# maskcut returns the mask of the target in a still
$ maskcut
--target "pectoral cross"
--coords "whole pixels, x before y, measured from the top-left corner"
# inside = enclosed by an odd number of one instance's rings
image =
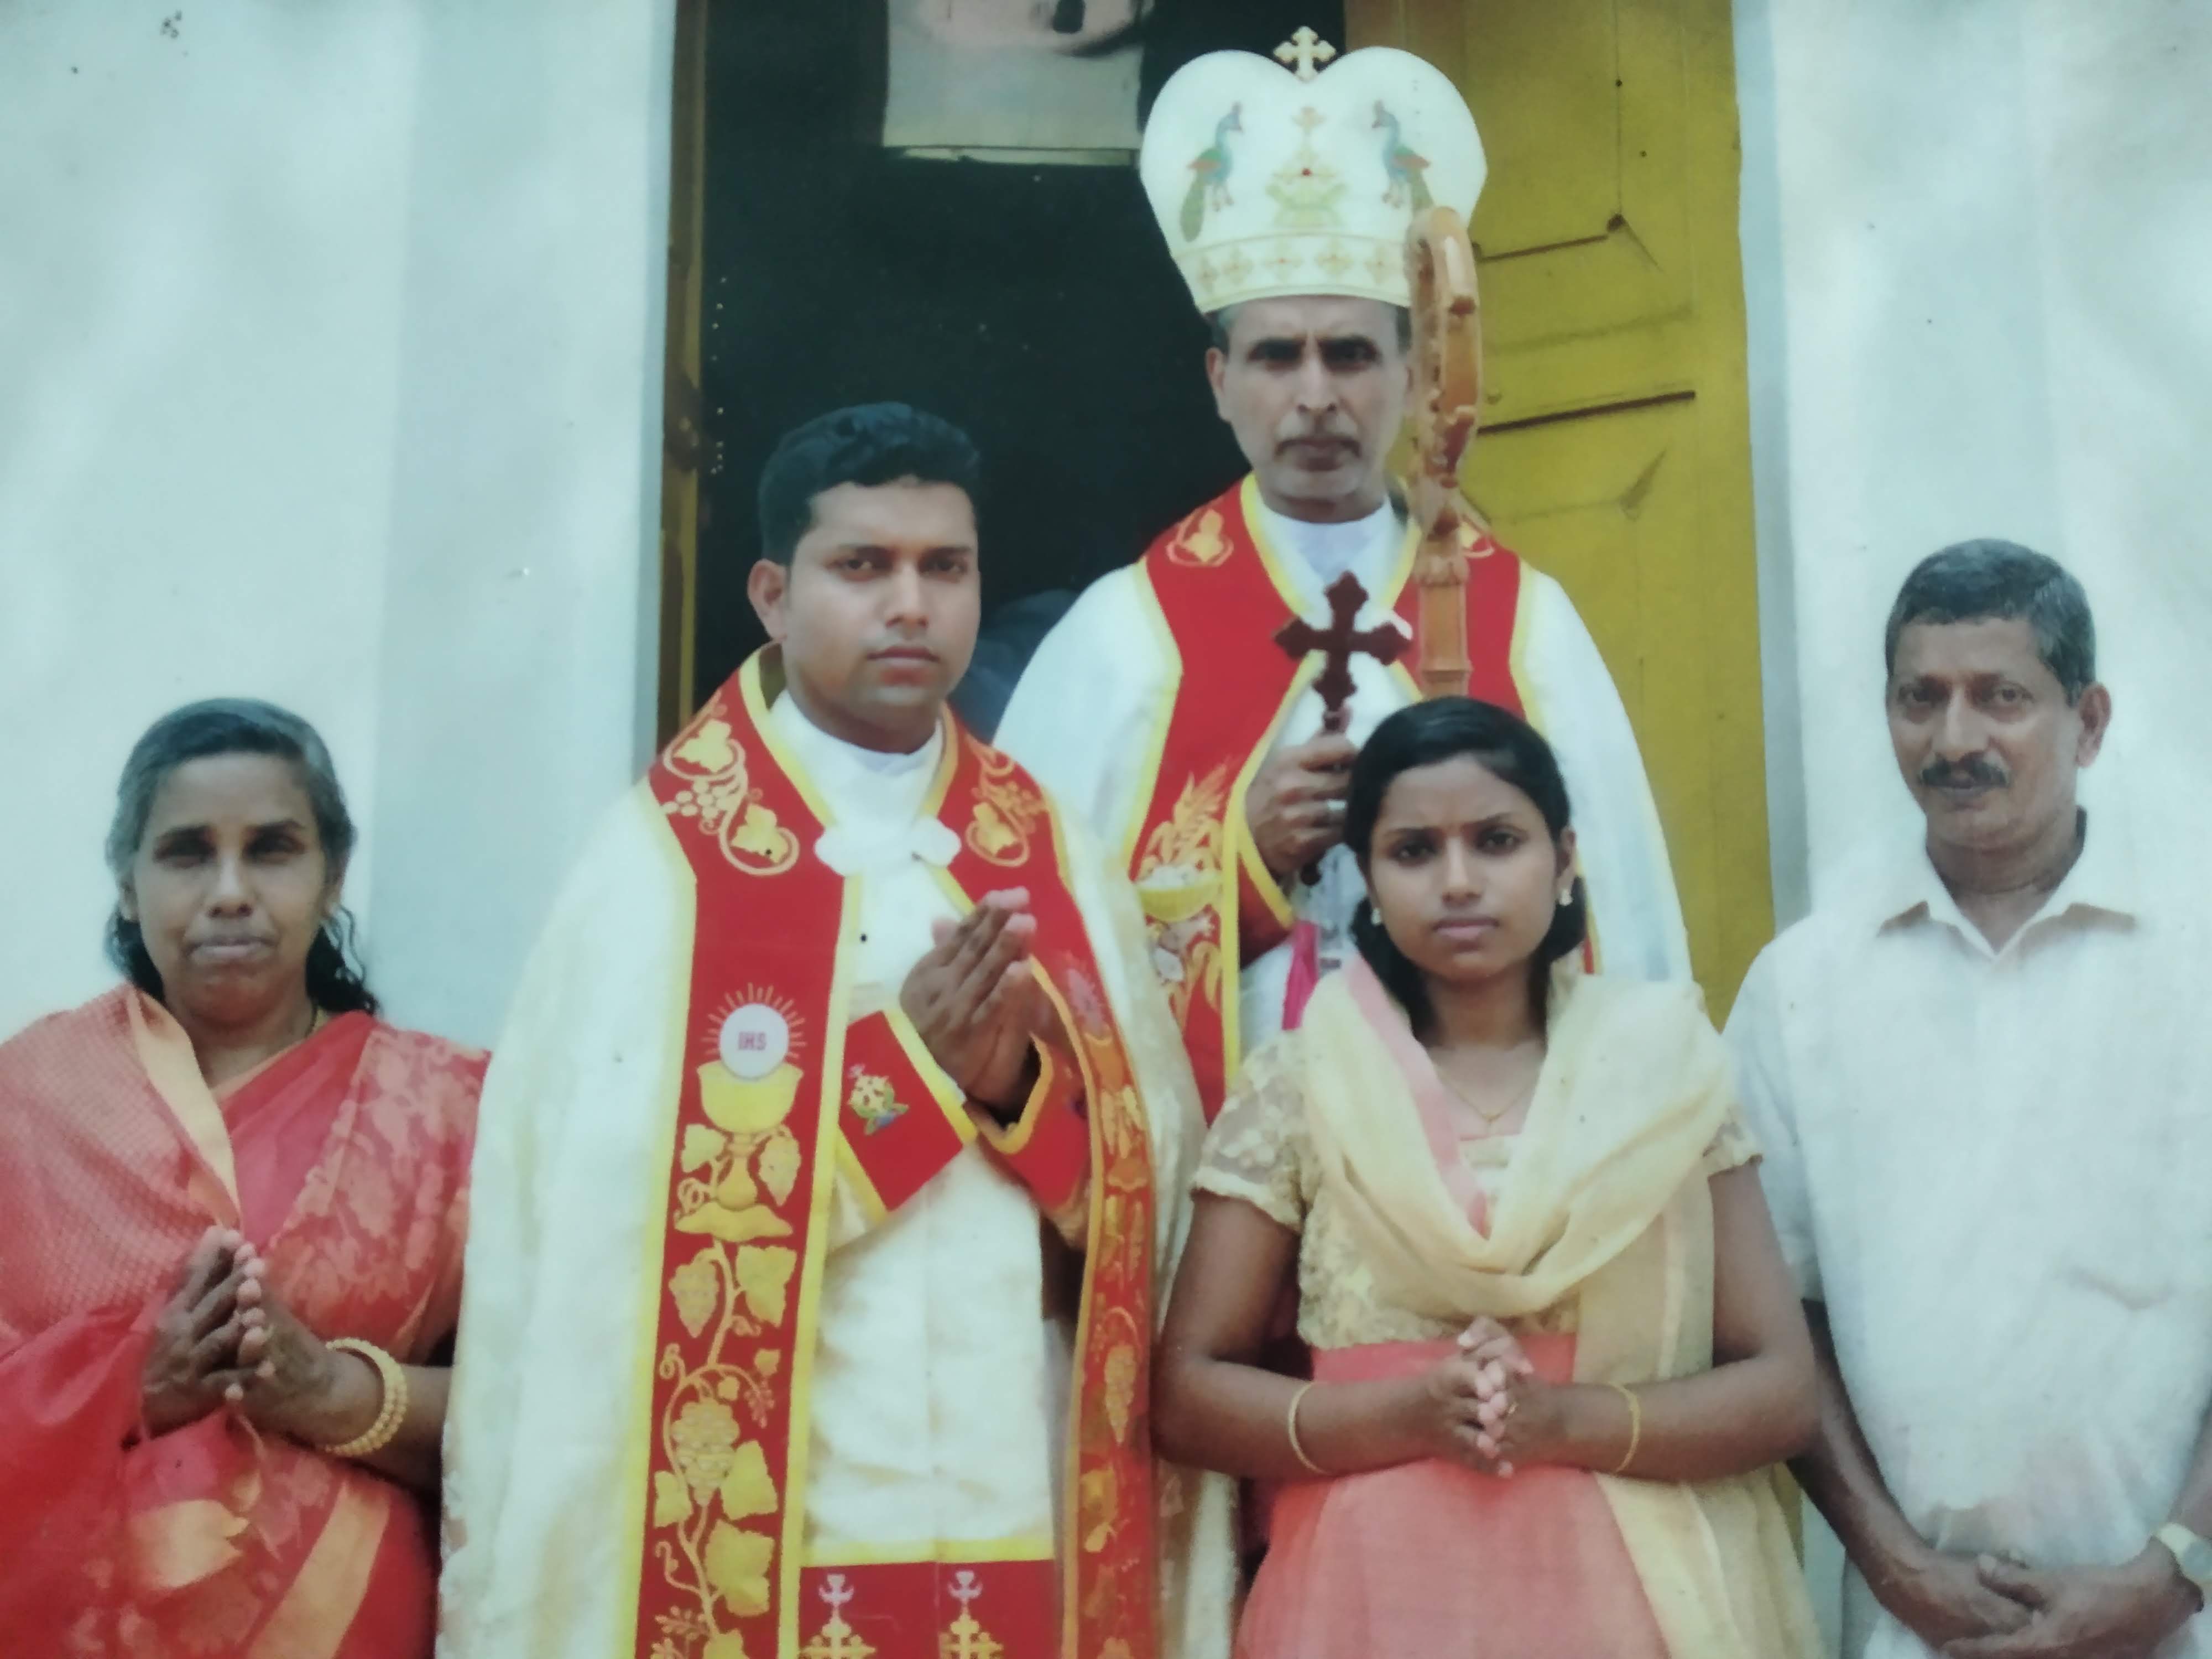
[[[1341,732],[1349,720],[1345,708],[1355,689],[1348,665],[1354,653],[1367,654],[1385,665],[1399,658],[1407,645],[1406,635],[1390,622],[1366,630],[1354,629],[1354,621],[1370,597],[1354,574],[1346,570],[1324,592],[1332,618],[1326,629],[1316,629],[1301,618],[1294,618],[1273,635],[1276,642],[1296,660],[1316,650],[1324,653],[1324,666],[1313,685],[1323,702],[1322,730]]]

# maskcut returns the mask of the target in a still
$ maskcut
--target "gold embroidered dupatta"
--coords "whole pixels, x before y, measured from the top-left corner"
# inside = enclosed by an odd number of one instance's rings
[[[1296,1040],[1316,1161],[1384,1297],[1434,1319],[1526,1318],[1572,1297],[1577,1301],[1577,1382],[1638,1384],[1689,1376],[1712,1367],[1713,1229],[1704,1155],[1733,1109],[1729,1060],[1693,985],[1617,981],[1564,969],[1553,979],[1547,1060],[1485,1235],[1468,1220],[1470,1193],[1434,1066],[1366,964],[1357,960],[1317,989]],[[1820,1651],[1794,1549],[1771,1481],[1759,1472],[1698,1486],[1597,1476],[1669,1650],[1683,1659],[1769,1659]]]

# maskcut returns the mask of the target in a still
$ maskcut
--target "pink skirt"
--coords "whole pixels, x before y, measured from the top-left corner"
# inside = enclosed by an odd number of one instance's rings
[[[1510,1477],[1487,1476],[1450,1462],[1431,1460],[1370,1473],[1286,1485],[1275,1498],[1270,1543],[1237,1632],[1237,1659],[1667,1659],[1667,1650],[1607,1502],[1592,1474],[1553,1467],[1523,1468]],[[1316,1379],[1355,1382],[1401,1376],[1426,1368],[1453,1351],[1451,1343],[1393,1343],[1315,1352]],[[1575,1338],[1538,1335],[1523,1343],[1540,1375],[1554,1382],[1571,1380]]]

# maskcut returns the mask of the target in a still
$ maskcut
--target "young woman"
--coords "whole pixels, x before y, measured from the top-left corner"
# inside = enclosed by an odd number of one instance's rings
[[[304,720],[262,702],[219,702],[176,710],[147,732],[125,764],[106,852],[119,890],[109,948],[127,983],[0,1044],[0,1216],[6,1217],[0,1323],[0,1622],[8,1651],[158,1659],[428,1659],[434,1638],[438,1555],[433,1510],[448,1374],[433,1358],[454,1330],[469,1163],[484,1056],[386,1024],[348,953],[340,893],[355,831],[325,744]]]
[[[1370,893],[1356,927],[1361,956],[1317,988],[1298,1029],[1249,1058],[1206,1146],[1194,1221],[1165,1325],[1154,1395],[1156,1440],[1166,1458],[1287,1485],[1237,1640],[1246,1659],[1352,1659],[1414,1654],[1506,1659],[1784,1659],[1819,1650],[1798,1567],[1766,1468],[1801,1449],[1815,1421],[1814,1355],[1736,1118],[1725,1054],[1693,988],[1583,975],[1586,920],[1564,781],[1543,738],[1504,710],[1462,698],[1414,704],[1381,724],[1353,766],[1345,826]],[[1253,1364],[1294,1260],[1312,1381],[1279,1376]]]

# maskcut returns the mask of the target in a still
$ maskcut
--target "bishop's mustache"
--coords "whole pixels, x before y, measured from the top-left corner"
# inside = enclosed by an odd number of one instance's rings
[[[1278,453],[1300,447],[1328,447],[1356,451],[1360,447],[1357,434],[1325,428],[1296,432],[1279,440],[1276,446]]]
[[[1954,762],[1942,760],[1932,762],[1918,774],[1921,786],[1934,788],[1952,788],[1966,787],[2006,787],[2010,782],[2009,775],[2003,768],[1985,757],[1975,754]]]

